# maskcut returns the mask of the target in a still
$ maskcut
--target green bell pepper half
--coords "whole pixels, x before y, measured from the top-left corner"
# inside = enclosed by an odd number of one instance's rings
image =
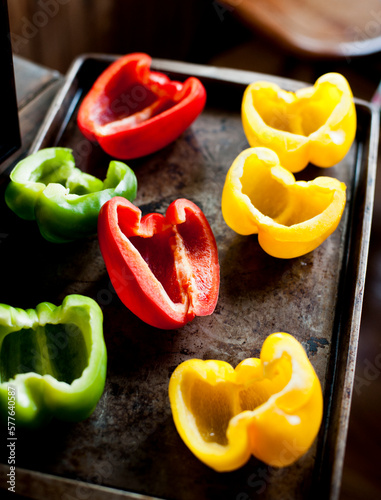
[[[9,425],[9,416],[15,419],[15,427],[39,427],[50,421],[53,417],[67,421],[79,421],[87,418],[94,410],[104,390],[107,364],[107,354],[103,334],[103,314],[98,304],[91,298],[75,294],[66,296],[60,307],[48,302],[41,303],[34,309],[25,310],[0,303],[0,420]]]
[[[68,148],[53,147],[40,150],[22,160],[15,166],[10,175],[10,181],[5,192],[5,201],[9,208],[21,218],[28,220],[36,220],[43,237],[50,242],[61,243],[76,240],[96,233],[98,216],[101,206],[114,196],[121,196],[131,201],[135,199],[137,191],[137,180],[133,171],[124,163],[117,161],[111,161],[104,182],[97,178],[76,168],[72,150]]]

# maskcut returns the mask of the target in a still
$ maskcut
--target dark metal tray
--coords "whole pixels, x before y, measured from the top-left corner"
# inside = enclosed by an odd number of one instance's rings
[[[104,331],[108,354],[108,371],[105,391],[93,415],[86,421],[76,424],[51,423],[47,428],[31,432],[17,430],[17,492],[37,499],[54,498],[163,498],[177,500],[220,499],[274,499],[337,498],[340,486],[358,339],[372,213],[379,128],[378,112],[367,103],[357,100],[358,128],[355,143],[344,160],[330,170],[309,166],[296,177],[307,181],[321,174],[336,177],[347,184],[347,204],[343,218],[336,232],[314,251],[300,258],[281,260],[270,257],[261,250],[255,237],[238,236],[226,226],[221,215],[220,200],[226,173],[235,157],[248,146],[241,124],[240,103],[245,86],[258,78],[275,81],[287,90],[294,90],[306,84],[255,73],[154,59],[153,67],[180,81],[191,75],[199,77],[207,88],[208,100],[204,112],[179,139],[158,153],[127,163],[135,170],[138,180],[138,195],[135,202],[144,213],[156,211],[164,213],[168,205],[178,197],[188,198],[200,206],[210,222],[218,243],[221,271],[220,295],[214,315],[196,319],[177,331],[162,331],[146,325],[124,307],[111,286],[95,236],[75,243],[56,245],[43,241],[35,224],[17,219],[1,201],[1,231],[8,234],[0,246],[2,283],[0,301],[23,308],[32,307],[43,300],[58,303],[69,293],[82,293],[97,300],[104,312]],[[231,473],[217,473],[198,461],[183,444],[173,424],[167,393],[169,377],[179,363],[191,357],[225,360],[234,366],[247,357],[258,356],[263,341],[270,333],[288,331],[303,343],[320,379],[324,390],[325,410],[320,434],[309,452],[292,466],[279,470],[269,467],[253,458],[241,469]],[[78,167],[103,178],[110,159],[100,148],[86,140],[77,129],[76,114],[79,103],[98,75],[116,57],[88,54],[75,61],[43,124],[30,152],[46,147],[59,145],[73,148]],[[5,446],[1,446],[0,469],[4,478],[7,471]],[[25,249],[21,260],[15,252],[21,248]]]

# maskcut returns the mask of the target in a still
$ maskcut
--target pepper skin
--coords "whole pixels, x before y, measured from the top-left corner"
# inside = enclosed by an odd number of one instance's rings
[[[78,126],[87,139],[98,142],[102,149],[110,155],[120,159],[134,159],[153,153],[163,148],[178,138],[191,124],[203,110],[206,100],[206,90],[198,78],[190,77],[183,83],[172,81],[162,73],[150,71],[151,57],[143,53],[132,53],[120,58],[110,65],[98,78],[80,105],[77,120]]]
[[[132,201],[136,198],[137,182],[134,172],[124,163],[116,161],[111,161],[104,181],[86,173],[75,167],[75,163],[71,149],[55,147],[40,150],[18,163],[10,175],[10,182],[5,192],[5,200],[9,208],[20,217],[27,220],[36,220],[43,237],[50,242],[61,243],[76,240],[96,233],[99,210],[104,203],[114,196],[123,196]]]
[[[100,248],[114,289],[125,306],[141,319],[152,326],[163,329],[180,328],[196,316],[209,315],[214,311],[219,294],[219,272],[218,253],[214,235],[204,214],[194,203],[185,199],[179,199],[171,203],[164,215],[157,213],[148,214],[141,218],[141,210],[123,198],[113,198],[102,207],[98,221],[98,236]]]
[[[6,424],[9,407],[9,390],[15,394],[14,415],[16,427],[39,427],[50,421],[53,417],[67,421],[79,421],[88,417],[93,411],[104,390],[106,374],[107,354],[103,336],[103,317],[101,309],[96,302],[87,297],[79,295],[68,295],[59,307],[47,302],[41,303],[34,309],[24,310],[0,303],[0,417]]]
[[[225,361],[191,359],[180,364],[171,375],[169,386],[169,398],[175,425],[181,437],[190,450],[204,463],[219,472],[234,470],[244,465],[252,454],[270,466],[283,467],[290,465],[307,452],[315,439],[321,424],[323,403],[322,392],[319,380],[301,344],[288,333],[275,333],[267,337],[261,349],[260,359],[252,358],[242,361],[235,369]]]
[[[327,73],[319,78],[313,86],[300,89],[294,93],[282,90],[277,84],[261,81],[250,84],[245,91],[242,102],[242,123],[248,141],[251,147],[264,146],[276,152],[283,167],[292,172],[298,172],[305,168],[309,162],[321,167],[330,167],[342,160],[350,148],[355,137],[356,131],[356,111],[351,89],[347,81],[340,73]]]
[[[274,257],[287,259],[301,256],[315,249],[334,232],[340,221],[346,204],[346,185],[334,178],[326,177],[318,177],[312,181],[296,181],[292,173],[282,167],[276,154],[267,148],[247,148],[237,156],[227,174],[223,190],[221,205],[223,217],[227,225],[236,232],[242,235],[258,234],[258,241],[263,250]]]

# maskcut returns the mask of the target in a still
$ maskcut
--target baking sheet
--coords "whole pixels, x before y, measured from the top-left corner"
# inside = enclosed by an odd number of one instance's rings
[[[378,137],[378,114],[368,103],[357,100],[358,128],[355,142],[344,160],[328,170],[309,166],[295,177],[307,180],[323,174],[336,177],[347,184],[347,207],[336,232],[313,252],[296,259],[282,260],[270,257],[259,247],[256,236],[241,237],[227,227],[221,215],[220,200],[226,173],[235,157],[248,145],[241,126],[240,103],[245,86],[258,78],[274,81],[289,91],[302,87],[303,83],[250,72],[158,60],[151,66],[180,81],[191,75],[198,76],[207,88],[208,99],[204,112],[178,140],[161,151],[144,158],[127,162],[137,175],[139,192],[134,203],[144,212],[163,212],[174,199],[184,197],[196,203],[206,214],[217,240],[221,270],[221,285],[217,308],[212,316],[195,319],[183,328],[170,331],[158,330],[142,322],[123,306],[112,287],[95,236],[82,241],[60,245],[51,244],[42,239],[35,224],[18,219],[1,202],[2,230],[8,234],[0,246],[2,281],[0,301],[22,308],[34,307],[43,300],[59,304],[69,293],[80,293],[95,298],[104,312],[104,331],[108,354],[108,370],[105,391],[93,415],[79,424],[52,423],[46,428],[35,432],[17,431],[17,461],[20,493],[27,492],[33,498],[46,498],[46,488],[51,487],[60,498],[95,498],[99,495],[133,498],[153,497],[178,500],[213,499],[262,499],[337,498],[341,477],[362,303],[373,199]],[[277,470],[253,458],[240,470],[223,474],[215,472],[197,460],[181,440],[173,424],[167,393],[169,377],[178,364],[189,358],[220,359],[236,365],[243,359],[258,355],[264,339],[275,331],[290,332],[303,344],[322,384],[325,400],[325,414],[320,434],[309,452],[291,467]],[[100,148],[83,137],[76,126],[76,113],[81,100],[97,76],[116,56],[88,54],[75,61],[36,138],[30,152],[49,146],[72,147],[79,168],[103,178],[110,159]],[[1,471],[6,471],[5,446],[0,451]],[[14,256],[17,248],[25,248],[23,259]]]

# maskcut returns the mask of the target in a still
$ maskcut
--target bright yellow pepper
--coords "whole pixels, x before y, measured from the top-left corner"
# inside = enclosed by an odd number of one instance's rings
[[[327,73],[319,78],[313,86],[300,89],[294,93],[283,90],[277,85],[270,82],[260,81],[250,84],[245,90],[242,102],[242,123],[249,144],[253,147],[262,146],[270,148],[278,154],[282,166],[292,172],[298,172],[305,168],[309,162],[321,167],[330,167],[342,160],[347,153],[354,139],[356,131],[356,111],[351,89],[345,77],[338,73]]]
[[[315,439],[321,425],[323,406],[321,385],[303,347],[292,335],[285,333],[275,333],[267,337],[261,349],[260,359],[250,358],[243,361],[235,368],[223,361],[191,359],[180,364],[172,374],[169,386],[169,398],[176,428],[188,448],[203,462],[217,471],[232,471],[244,465],[252,455],[272,466],[279,467],[289,466],[307,452]]]
[[[221,205],[223,217],[228,226],[236,232],[243,235],[258,234],[258,242],[267,253],[277,258],[294,258],[305,254],[315,249],[337,228],[344,210],[346,201],[346,185],[335,178],[321,176],[311,181],[295,181],[293,174],[281,166],[277,154],[266,148],[247,148],[237,156],[227,174],[223,190]]]

